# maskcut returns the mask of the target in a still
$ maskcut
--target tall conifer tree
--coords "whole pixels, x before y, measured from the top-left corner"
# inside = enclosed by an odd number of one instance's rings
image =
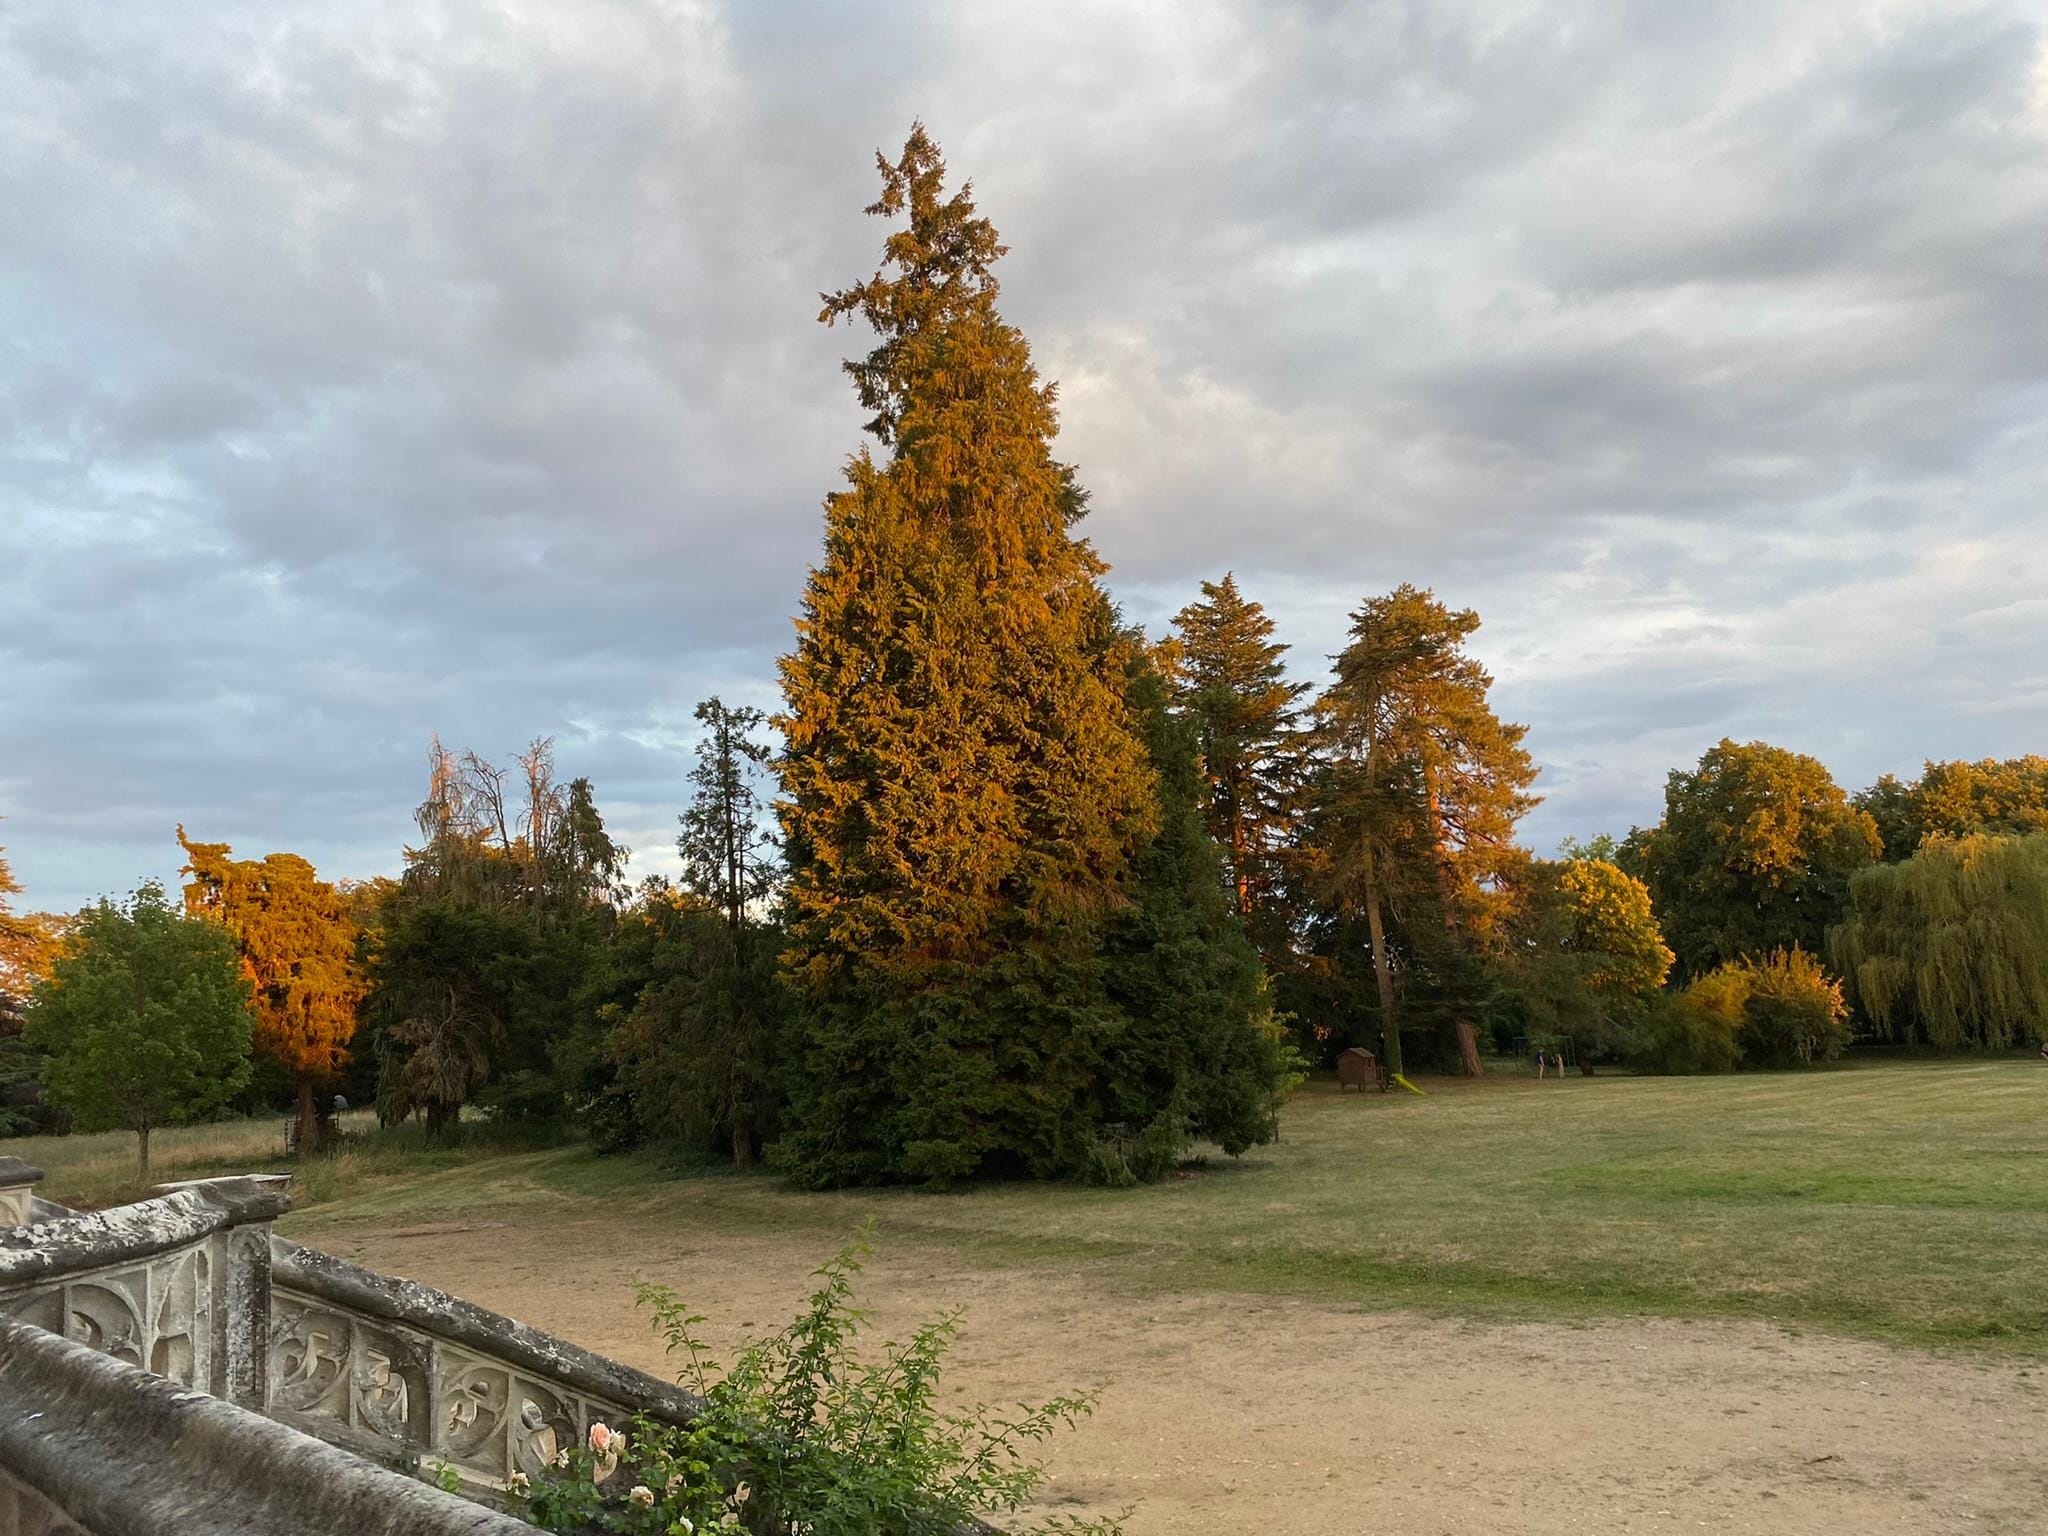
[[[877,156],[884,192],[868,212],[897,221],[874,278],[824,298],[824,321],[859,315],[878,333],[878,345],[847,365],[886,460],[863,448],[826,504],[825,550],[806,587],[795,650],[780,664],[786,702],[783,818],[790,856],[791,970],[804,1004],[788,1131],[777,1153],[794,1177],[814,1185],[910,1176],[939,1181],[981,1172],[1069,1173],[1082,1166],[1092,1132],[1089,1111],[1118,1028],[1102,984],[1099,950],[1105,919],[1125,904],[1120,882],[1156,820],[1154,776],[1124,693],[1128,648],[1098,582],[1104,565],[1070,530],[1085,506],[1071,469],[1054,458],[1055,388],[1037,377],[1024,336],[998,314],[992,264],[1004,249],[966,187],[948,196],[939,150],[918,124],[896,162]]]
[[[1480,623],[1475,611],[1449,609],[1430,592],[1405,584],[1386,596],[1368,600],[1353,616],[1351,642],[1336,660],[1336,677],[1317,703],[1321,773],[1310,855],[1323,891],[1367,921],[1388,1065],[1399,1074],[1404,1061],[1389,919],[1407,913],[1407,956],[1456,992],[1473,956],[1490,944],[1505,905],[1500,878],[1527,859],[1514,842],[1515,823],[1537,800],[1528,792],[1537,772],[1521,742],[1527,727],[1501,721],[1488,702],[1492,678],[1463,648]],[[1469,1001],[1447,996],[1465,1071],[1481,1071]]]
[[[1274,857],[1290,818],[1290,740],[1298,719],[1297,702],[1310,685],[1288,682],[1283,658],[1289,647],[1273,639],[1274,625],[1260,604],[1244,599],[1231,572],[1219,582],[1202,582],[1202,600],[1185,606],[1174,618],[1176,634],[1172,657],[1178,707],[1195,725],[1203,775],[1203,804],[1208,831],[1222,849],[1238,914],[1270,953],[1274,946],[1271,922],[1259,921],[1272,902]]]

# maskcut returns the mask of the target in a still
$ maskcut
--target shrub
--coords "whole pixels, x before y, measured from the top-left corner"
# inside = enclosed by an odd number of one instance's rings
[[[1638,1070],[1655,1074],[1684,1075],[1733,1071],[1739,1056],[1735,1029],[1725,1015],[1694,994],[1694,988],[1669,994],[1648,1013],[1636,1036],[1630,1062]]]
[[[982,1406],[950,1414],[937,1408],[943,1359],[958,1330],[959,1314],[944,1315],[870,1361],[857,1348],[866,1316],[852,1306],[852,1285],[867,1247],[855,1243],[815,1273],[821,1282],[800,1315],[783,1330],[744,1349],[730,1369],[721,1372],[693,1331],[700,1322],[663,1286],[642,1284],[637,1298],[684,1367],[680,1380],[703,1398],[704,1409],[686,1429],[638,1418],[626,1434],[595,1425],[585,1446],[564,1448],[546,1473],[529,1487],[513,1484],[532,1523],[558,1533],[745,1533],[761,1536],[951,1536],[985,1515],[1012,1515],[1027,1503],[1044,1476],[1029,1448],[1092,1411],[1093,1395],[1075,1394],[1001,1414]],[[1120,1523],[1056,1517],[1027,1529],[1022,1536],[1118,1536]]]
[[[1838,1058],[1849,1039],[1848,1012],[1839,983],[1824,972],[1817,958],[1796,947],[1738,961],[1745,984],[1740,1041],[1745,1066],[1785,1066]]]
[[[1839,984],[1824,973],[1817,959],[1797,947],[1760,956],[1746,956],[1713,969],[1656,1007],[1642,1030],[1633,1063],[1642,1071],[1678,1074],[1727,1071],[1738,1067],[1780,1067],[1836,1058],[1848,1041],[1848,1016]]]

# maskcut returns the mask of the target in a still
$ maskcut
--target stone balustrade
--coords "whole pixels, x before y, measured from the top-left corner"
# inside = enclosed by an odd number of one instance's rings
[[[163,1185],[154,1199],[101,1213],[71,1213],[32,1196],[38,1170],[12,1159],[0,1161],[0,1536],[169,1531],[416,1532],[531,1529],[399,1474],[449,1466],[474,1498],[490,1503],[517,1471],[532,1474],[598,1420],[621,1422],[639,1413],[685,1423],[699,1406],[695,1397],[645,1374],[458,1299],[274,1237],[269,1223],[288,1208],[287,1178],[260,1176]],[[267,1504],[252,1464],[227,1451],[248,1436],[266,1458],[301,1469],[304,1482]],[[387,1510],[395,1524],[347,1515],[360,1498]],[[105,1491],[111,1482],[143,1491],[125,1503]],[[339,1477],[336,1497],[323,1505],[320,1482]]]
[[[681,1424],[698,1408],[694,1396],[587,1350],[423,1285],[383,1275],[281,1239],[273,1239],[268,1413],[322,1438],[387,1462],[436,1462],[455,1468],[472,1487],[501,1490],[516,1471],[534,1475],[561,1449],[583,1441],[592,1422],[621,1423],[638,1413]]]

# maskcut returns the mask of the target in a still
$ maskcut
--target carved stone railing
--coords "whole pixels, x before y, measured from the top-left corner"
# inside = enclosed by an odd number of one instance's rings
[[[13,1317],[0,1316],[0,1531],[14,1536],[331,1536],[532,1536],[532,1528],[511,1517],[377,1465],[245,1408],[170,1380]]]
[[[514,1472],[536,1475],[558,1450],[583,1442],[593,1421],[620,1423],[638,1412],[673,1423],[686,1422],[700,1406],[693,1396],[643,1373],[429,1287],[384,1275],[281,1239],[273,1239],[268,1413],[324,1439],[394,1465],[445,1464],[479,1490],[503,1489]]]
[[[264,1406],[269,1314],[270,1220],[287,1208],[285,1177],[247,1177],[168,1186],[163,1196],[135,1205],[0,1230],[0,1314],[11,1315],[172,1381],[256,1409]]]
[[[561,1448],[584,1441],[592,1423],[641,1415],[686,1423],[701,1406],[691,1393],[455,1297],[272,1236],[269,1223],[288,1208],[286,1177],[255,1176],[163,1186],[152,1200],[100,1213],[77,1213],[33,1197],[35,1169],[11,1159],[0,1164],[0,1209],[30,1223],[0,1223],[0,1535],[203,1529],[199,1525],[149,1523],[152,1505],[102,1506],[96,1522],[79,1504],[98,1486],[66,1472],[126,1452],[91,1439],[108,1405],[152,1381],[174,1395],[177,1413],[143,1395],[138,1424],[160,1430],[200,1400],[258,1421],[273,1451],[314,1446],[357,1467],[373,1461],[400,1472],[453,1467],[472,1496],[491,1503],[518,1471],[532,1476]],[[40,1336],[48,1370],[70,1374],[83,1398],[30,1413],[25,1405],[50,1385],[5,1352]],[[402,1485],[432,1496],[406,1531],[470,1530],[437,1501],[449,1497],[408,1479]],[[151,1478],[203,1478],[210,1469],[189,1465],[189,1445]],[[278,1530],[366,1532],[368,1525],[286,1522]],[[78,1420],[72,1443],[51,1449],[66,1411]],[[220,1530],[272,1529],[228,1520]],[[216,1439],[233,1426],[207,1418]]]

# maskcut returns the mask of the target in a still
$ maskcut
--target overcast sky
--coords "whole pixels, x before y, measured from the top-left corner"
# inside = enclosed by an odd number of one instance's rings
[[[1544,769],[1532,845],[1656,819],[1664,776],[1725,734],[1811,751],[1852,788],[1924,758],[2048,751],[2048,64],[2040,4],[1279,4],[703,5],[680,3],[7,4],[0,21],[0,830],[31,907],[63,908],[177,869],[174,823],[251,855],[294,848],[334,877],[395,871],[433,734],[497,756],[551,733],[565,774],[587,774],[641,873],[668,867],[699,698],[767,704],[827,492],[864,419],[836,365],[860,336],[816,325],[817,294],[873,269],[873,157],[921,114],[1010,244],[1003,301],[1063,390],[1063,449],[1095,495],[1088,524],[1128,613],[1157,629],[1203,579],[1233,568],[1319,678],[1358,600],[1409,579],[1483,614],[1476,646]]]

